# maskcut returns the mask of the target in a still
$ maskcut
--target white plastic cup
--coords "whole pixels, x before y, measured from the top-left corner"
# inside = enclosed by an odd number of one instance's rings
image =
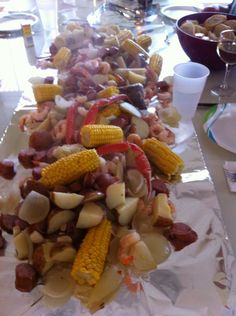
[[[39,12],[42,24],[43,27],[45,31],[57,31],[58,29],[58,0],[36,0],[37,7]]]
[[[209,69],[205,66],[201,64],[193,62],[184,63],[178,64],[174,67],[173,86],[173,104],[181,116],[183,121],[190,121],[194,116],[205,85],[206,80],[210,73]]]

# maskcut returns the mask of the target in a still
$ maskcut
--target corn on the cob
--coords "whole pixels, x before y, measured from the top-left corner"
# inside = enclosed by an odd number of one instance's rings
[[[100,111],[100,115],[102,115],[104,117],[118,116],[122,113],[121,112],[119,105],[115,103],[116,104],[113,104]]]
[[[84,150],[70,155],[62,158],[51,164],[42,169],[41,177],[40,182],[44,184],[47,188],[52,188],[57,185],[62,185],[70,183],[76,180],[88,172],[91,172],[99,168],[100,164],[100,160],[97,154],[96,150],[92,149],[93,150]]]
[[[115,95],[119,94],[119,89],[115,86],[110,86],[98,92],[97,95],[98,98],[107,98],[112,96]]]
[[[149,66],[153,71],[154,69],[155,73],[159,76],[161,72],[163,60],[162,56],[161,56],[158,54],[154,53],[150,58],[149,62]]]
[[[33,92],[36,102],[40,103],[41,102],[54,100],[55,96],[57,95],[61,95],[63,94],[63,90],[61,86],[56,84],[36,84],[32,86],[33,90]]]
[[[72,269],[71,274],[73,279],[75,280],[81,285],[85,284],[94,285],[98,282],[103,271],[108,250],[111,234],[111,222],[105,219],[97,226],[89,229],[83,241],[75,259]]]
[[[84,125],[81,129],[81,141],[82,145],[88,148],[90,148],[105,144],[119,143],[123,141],[123,132],[121,128],[117,126],[111,125],[90,124],[88,125]]]
[[[131,56],[136,57],[139,53],[143,54],[147,59],[149,56],[145,49],[144,50],[141,46],[131,39],[127,39],[121,44],[122,49],[129,53]]]
[[[130,84],[139,83],[144,84],[146,81],[146,76],[141,75],[136,73],[132,71],[128,71],[128,75],[127,78]]]
[[[54,57],[53,58],[53,66],[58,69],[60,70],[66,67],[67,64],[71,56],[71,50],[69,48],[65,47],[61,47]]]
[[[137,42],[143,49],[148,50],[149,46],[150,47],[152,43],[152,41],[151,37],[145,34],[141,34],[143,35],[139,35],[136,40]]]
[[[182,170],[184,166],[184,161],[176,154],[165,144],[154,138],[148,138],[143,141],[143,149],[148,158],[156,167],[162,171],[165,175],[172,176],[179,174]]]

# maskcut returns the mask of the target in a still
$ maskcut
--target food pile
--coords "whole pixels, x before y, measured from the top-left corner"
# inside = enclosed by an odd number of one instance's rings
[[[128,290],[135,292],[143,290],[140,282],[133,280],[133,276],[140,277],[145,273],[157,268],[158,264],[166,260],[172,251],[178,251],[196,240],[198,235],[185,223],[175,223],[175,207],[170,198],[168,180],[179,176],[184,166],[184,161],[166,145],[175,143],[175,135],[163,122],[163,118],[175,127],[180,117],[171,104],[171,82],[158,80],[163,59],[157,54],[149,55],[148,50],[152,39],[145,35],[135,38],[131,32],[115,26],[95,30],[86,24],[72,24],[68,25],[51,46],[51,58],[41,63],[40,67],[53,67],[58,69],[58,82],[53,78],[30,78],[37,106],[36,110],[21,117],[19,121],[20,129],[29,133],[28,147],[21,150],[18,155],[18,161],[23,168],[32,169],[32,176],[25,178],[19,185],[21,197],[17,206],[10,214],[1,214],[0,223],[2,230],[12,234],[17,258],[24,261],[16,266],[15,286],[20,291],[29,292],[37,285],[41,287],[44,301],[50,306],[64,305],[74,294],[93,313],[112,300],[122,284],[126,285]],[[15,179],[15,167],[13,162],[6,159],[0,162],[0,174],[6,179]],[[1,234],[0,245],[6,246]]]
[[[220,33],[225,30],[236,30],[236,20],[230,19],[226,15],[220,14],[214,14],[208,18],[201,24],[196,20],[188,20],[183,23],[180,27],[183,31],[198,38],[206,40],[214,41],[218,41]]]

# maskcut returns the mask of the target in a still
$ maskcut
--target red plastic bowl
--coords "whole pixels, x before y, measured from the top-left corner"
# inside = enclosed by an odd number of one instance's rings
[[[185,16],[179,19],[176,23],[176,30],[180,44],[187,55],[192,61],[200,63],[206,65],[208,68],[217,70],[224,69],[225,65],[218,56],[216,52],[217,45],[217,41],[210,41],[198,38],[186,33],[181,30],[180,26],[187,20],[197,20],[201,24],[209,17],[215,14],[223,14],[225,13],[209,12],[203,12],[199,13],[196,13]],[[235,20],[236,16],[228,14],[226,14],[228,18]]]

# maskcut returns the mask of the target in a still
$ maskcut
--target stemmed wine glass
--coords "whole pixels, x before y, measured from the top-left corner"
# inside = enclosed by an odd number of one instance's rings
[[[220,33],[220,35],[217,47],[217,53],[218,55],[225,64],[226,65],[224,77],[222,82],[219,86],[215,87],[211,90],[212,93],[219,96],[220,97],[224,97],[232,95],[236,90],[235,89],[235,88],[228,85],[227,81],[230,70],[230,66],[236,64],[236,31],[231,29],[229,30],[225,30]]]

